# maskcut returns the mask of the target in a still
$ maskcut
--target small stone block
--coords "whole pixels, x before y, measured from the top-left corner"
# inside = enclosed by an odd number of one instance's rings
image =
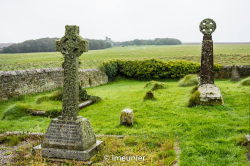
[[[231,81],[240,81],[240,76],[238,71],[237,66],[233,66],[232,69],[231,77]]]
[[[134,117],[133,110],[128,108],[124,108],[126,109],[122,110],[120,118],[120,124],[123,125],[133,125],[134,121]]]

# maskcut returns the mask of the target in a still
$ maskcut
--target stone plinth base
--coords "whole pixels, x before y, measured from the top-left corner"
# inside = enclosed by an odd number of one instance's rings
[[[200,102],[198,102],[202,105],[223,105],[223,100],[220,90],[216,85],[212,84],[203,84],[198,87],[198,91],[200,92],[200,99],[199,97]]]
[[[96,141],[96,143],[94,144],[86,150],[82,151],[78,150],[58,149],[54,148],[42,148],[42,156],[48,158],[58,158],[63,159],[78,160],[85,161],[89,160],[92,156],[96,154],[99,149],[102,142],[103,141]]]
[[[42,157],[53,158],[69,159],[78,160],[88,160],[97,152],[98,148],[102,142],[100,141],[96,141],[96,137],[92,129],[88,119],[79,116],[76,120],[65,120],[56,118],[52,120],[45,135],[44,139],[41,146],[42,148]]]

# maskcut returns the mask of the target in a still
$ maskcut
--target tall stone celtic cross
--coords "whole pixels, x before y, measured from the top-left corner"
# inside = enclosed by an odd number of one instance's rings
[[[79,101],[79,84],[78,73],[79,57],[83,52],[87,52],[88,50],[88,42],[82,38],[79,34],[79,27],[77,26],[71,26],[67,25],[65,26],[66,30],[65,35],[60,40],[56,41],[56,49],[62,53],[64,57],[63,70],[64,68],[63,97],[62,101],[63,103],[62,114],[61,118],[65,120],[76,120],[77,118],[78,113],[79,109],[78,107]]]
[[[215,31],[216,27],[216,23],[211,19],[209,18],[202,20],[199,27],[201,32],[202,33],[203,33],[202,49],[201,58],[201,63],[200,80],[200,84],[214,84],[214,74],[213,67],[214,69],[213,52],[213,46],[212,33]]]

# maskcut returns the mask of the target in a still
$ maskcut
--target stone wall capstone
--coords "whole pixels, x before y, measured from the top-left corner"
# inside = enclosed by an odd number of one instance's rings
[[[6,100],[12,97],[16,97],[21,95],[47,91],[52,90],[59,87],[62,87],[63,83],[63,68],[47,68],[45,69],[20,70],[18,71],[0,71],[0,100]],[[92,87],[108,83],[108,78],[105,72],[101,71],[97,69],[85,69],[83,70],[79,70],[79,75],[80,85],[84,87]]]

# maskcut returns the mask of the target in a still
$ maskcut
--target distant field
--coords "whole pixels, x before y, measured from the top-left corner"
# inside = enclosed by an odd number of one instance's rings
[[[190,61],[199,62],[200,60],[200,55],[201,45],[179,45],[177,46],[138,46],[120,47],[116,47],[108,49],[91,51],[85,53],[80,57],[81,63],[80,68],[95,68],[99,66],[103,61],[111,59],[122,58],[132,59],[141,58],[155,58],[165,60],[186,60]],[[51,52],[47,53],[32,53],[10,54],[0,54],[0,70],[19,70],[24,69],[39,68],[60,67],[63,60],[63,56],[58,52]],[[215,62],[216,63],[224,65],[230,65],[234,64],[241,65],[245,65],[250,64],[250,44],[218,44],[214,46]]]

